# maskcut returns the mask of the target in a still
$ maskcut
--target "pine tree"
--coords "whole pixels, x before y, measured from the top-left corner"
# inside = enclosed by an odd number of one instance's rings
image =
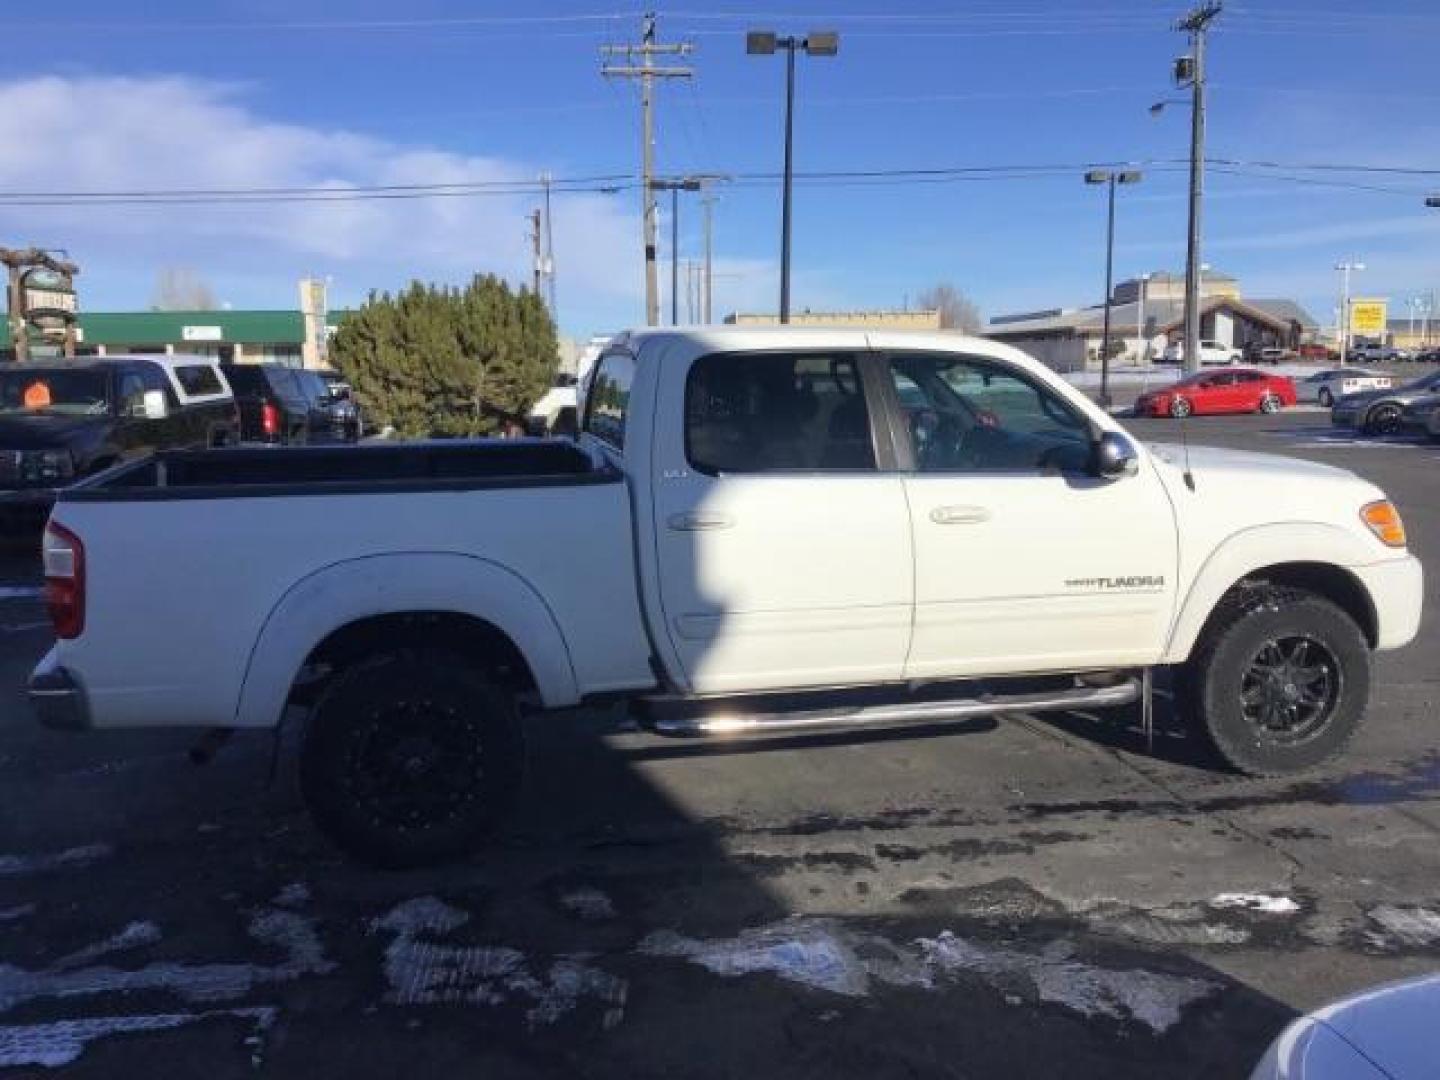
[[[476,275],[464,289],[413,283],[396,296],[372,292],[363,306],[346,319],[331,344],[331,358],[348,379],[373,426],[392,426],[404,437],[470,436],[496,433],[508,418],[523,417],[552,382],[558,363],[556,330],[542,299],[527,290],[516,291],[494,275]]]

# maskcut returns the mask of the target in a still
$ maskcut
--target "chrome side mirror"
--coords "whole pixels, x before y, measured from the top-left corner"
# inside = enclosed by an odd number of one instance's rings
[[[1127,437],[1116,432],[1105,431],[1094,444],[1093,465],[1095,475],[1107,479],[1117,479],[1137,475],[1139,468],[1139,453],[1134,443]]]

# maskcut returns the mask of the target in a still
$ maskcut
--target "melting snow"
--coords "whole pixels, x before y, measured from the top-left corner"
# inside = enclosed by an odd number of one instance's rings
[[[104,842],[71,848],[60,852],[25,855],[0,855],[0,876],[13,876],[59,869],[83,867],[113,854],[112,846]]]
[[[161,936],[160,929],[154,922],[138,921],[129,924],[116,934],[75,951],[52,964],[52,970],[62,970],[80,966],[108,954],[158,942]]]
[[[1425,947],[1440,944],[1440,912],[1418,906],[1379,905],[1368,912],[1369,917],[1384,933],[1369,932],[1366,937],[1373,945],[1382,946],[1396,943],[1406,946],[1416,946]]]
[[[274,1010],[269,1008],[244,1008],[240,1009],[202,1012],[98,1017],[83,1019],[69,1019],[45,1023],[0,1026],[0,1067],[34,1066],[61,1067],[76,1060],[90,1041],[113,1035],[137,1032],[167,1030],[198,1021],[218,1017],[234,1017],[253,1020],[257,1031],[246,1042],[258,1046],[259,1034],[273,1023]]]
[[[384,968],[389,987],[385,1000],[395,1005],[422,1005],[442,1003],[500,1004],[517,997],[529,1001],[527,1018],[532,1026],[553,1022],[574,1009],[582,998],[592,999],[606,1007],[605,1026],[619,1023],[627,993],[626,981],[585,963],[583,957],[560,957],[542,974],[532,973],[524,953],[506,946],[460,945],[433,941],[460,928],[469,921],[469,914],[431,896],[405,901],[371,924],[372,932],[386,931],[396,935],[385,950]]]
[[[1209,903],[1211,907],[1219,909],[1239,909],[1272,915],[1288,915],[1297,913],[1301,906],[1292,898],[1281,895],[1257,893],[1222,893],[1212,898]]]
[[[238,999],[257,984],[292,980],[303,975],[332,971],[334,964],[325,960],[317,933],[309,920],[290,912],[263,911],[256,915],[248,928],[252,938],[285,951],[286,959],[278,964],[157,962],[133,969],[98,966],[71,968],[65,966],[135,943],[135,938],[147,934],[149,924],[133,924],[117,935],[74,953],[49,969],[35,972],[0,963],[0,1012],[28,1001],[45,998],[67,998],[141,990],[167,990],[190,1002],[205,1003]]]
[[[1160,1034],[1178,1021],[1183,1007],[1219,989],[1213,982],[1156,972],[1103,968],[1075,959],[1063,942],[1037,953],[973,943],[948,932],[905,949],[880,936],[850,932],[827,920],[794,918],[767,927],[744,931],[735,938],[705,941],[666,931],[654,932],[641,943],[641,951],[650,955],[685,958],[725,977],[766,971],[806,986],[849,996],[867,995],[872,983],[933,989],[940,979],[967,973],[1028,987],[1035,998],[1070,1008],[1086,1015],[1136,1020]]]
[[[599,921],[613,918],[615,914],[614,906],[606,894],[593,887],[583,887],[564,894],[560,898],[561,904],[582,919],[593,921]]]

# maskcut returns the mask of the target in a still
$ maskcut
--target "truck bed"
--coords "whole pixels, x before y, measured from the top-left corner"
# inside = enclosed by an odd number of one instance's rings
[[[64,502],[154,501],[397,492],[458,491],[497,488],[564,486],[619,482],[620,473],[600,464],[571,443],[554,440],[474,440],[335,447],[245,447],[187,451],[164,451],[109,470],[61,492]]]

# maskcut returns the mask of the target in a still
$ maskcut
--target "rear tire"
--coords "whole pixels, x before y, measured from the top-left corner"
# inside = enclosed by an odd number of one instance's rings
[[[1400,407],[1386,404],[1375,409],[1366,417],[1363,427],[1364,433],[1384,435],[1392,434],[1399,430],[1401,417]]]
[[[358,861],[385,868],[415,867],[450,861],[473,851],[504,815],[519,789],[523,766],[523,746],[518,715],[511,693],[489,681],[464,658],[437,650],[424,649],[386,654],[367,659],[335,676],[315,706],[301,751],[300,776],[303,795],[318,826],[332,842]]]
[[[1326,408],[1332,408],[1334,403],[1334,398],[1332,393],[1328,387],[1322,387],[1318,394],[1318,401],[1320,405]]]
[[[1301,590],[1261,586],[1238,588],[1221,601],[1177,682],[1177,705],[1188,726],[1229,768],[1253,776],[1278,776],[1314,768],[1340,755],[1357,731],[1367,708],[1370,682],[1370,652],[1363,633],[1347,613],[1323,597]]]
[[[1279,412],[1282,406],[1282,403],[1279,398],[1272,394],[1267,394],[1261,398],[1259,405],[1259,411],[1263,414],[1272,415]]]

